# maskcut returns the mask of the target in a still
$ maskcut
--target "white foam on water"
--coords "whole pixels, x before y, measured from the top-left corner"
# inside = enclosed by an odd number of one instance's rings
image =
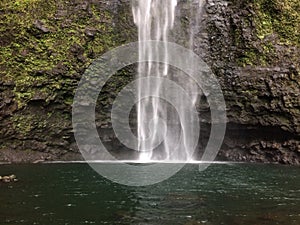
[[[152,164],[156,163],[167,164],[242,164],[246,162],[223,161],[198,161],[194,160],[186,162],[184,161],[177,161],[173,160],[169,161],[165,160],[161,161],[155,160],[150,160],[141,162],[140,160],[95,160],[91,161],[45,161],[40,163],[47,164],[87,164],[91,163],[110,164],[126,163],[135,164]]]

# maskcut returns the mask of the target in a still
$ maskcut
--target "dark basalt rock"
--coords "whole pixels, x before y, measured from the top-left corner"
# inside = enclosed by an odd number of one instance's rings
[[[0,18],[3,24],[0,31],[0,161],[19,162],[31,162],[42,160],[65,160],[82,159],[76,146],[71,120],[71,114],[74,92],[83,73],[93,60],[110,49],[137,40],[137,32],[132,18],[129,0],[109,0],[105,1],[87,0],[64,1],[60,0],[39,1],[31,6],[25,5],[17,6],[8,4],[2,7]],[[251,1],[243,0],[207,0],[199,28],[193,27],[200,32],[195,35],[194,50],[210,67],[219,80],[226,100],[228,121],[227,130],[223,146],[218,157],[223,160],[270,162],[290,164],[299,164],[300,158],[300,46],[295,32],[286,33],[290,25],[283,19],[290,13],[293,27],[300,27],[299,22],[293,12],[281,9],[285,5],[264,8],[264,0]],[[122,156],[120,143],[116,142],[115,137],[110,130],[110,107],[119,90],[133,79],[135,71],[135,65],[124,69],[111,79],[99,95],[97,108],[96,121],[100,136],[111,150]],[[179,1],[177,13],[182,18],[177,21],[173,32],[178,35],[177,43],[185,46],[189,31],[190,9],[185,1]],[[202,123],[201,131],[202,138],[199,143],[199,158],[209,136],[210,118],[209,107],[202,105],[201,111]],[[272,9],[276,11],[273,21],[268,20]],[[279,22],[285,23],[280,30]],[[134,153],[130,151],[130,156],[135,157]],[[296,4],[294,0],[290,4]]]

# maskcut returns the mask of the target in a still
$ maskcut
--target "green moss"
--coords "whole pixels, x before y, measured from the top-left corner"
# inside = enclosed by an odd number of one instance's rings
[[[31,115],[15,115],[13,118],[13,122],[14,128],[17,132],[23,135],[26,135],[32,131],[33,127],[32,120],[33,122],[33,116]]]
[[[73,103],[73,98],[72,97],[68,97],[64,99],[64,103],[67,105],[72,105]]]
[[[32,132],[36,132],[34,133],[40,132],[42,133],[48,126],[49,128],[49,119],[51,118],[52,114],[53,113],[42,114],[44,113],[39,113],[35,114],[14,114],[10,121],[12,121],[14,130],[19,134],[23,135],[28,137],[31,133]]]
[[[283,43],[300,45],[300,0],[254,0],[254,8],[257,15],[255,19],[257,31],[257,34],[260,39],[263,39],[272,34],[277,34],[280,38]]]
[[[254,47],[253,43],[248,43],[244,48],[244,52],[239,57],[238,62],[240,66],[254,65],[267,66],[276,58],[275,45],[291,45],[300,46],[300,0],[255,0],[253,1],[245,0],[246,6],[244,7],[251,9],[253,13],[248,17],[253,23],[255,27],[254,31],[257,38],[257,43]],[[239,42],[240,33],[234,33],[236,40],[236,45],[241,47],[243,43]]]
[[[242,54],[244,55],[240,57],[238,63],[239,65],[244,67],[247,66],[252,66],[256,65],[267,66],[268,64],[268,56],[273,54],[273,47],[267,44],[264,46],[262,46],[263,50],[264,51],[260,52],[256,49],[249,49]]]
[[[76,10],[74,5],[82,3],[77,1],[66,2],[62,0],[51,0],[47,1],[39,0],[2,0],[0,4],[1,9],[4,9],[2,14],[0,14],[0,37],[1,41],[0,56],[0,79],[14,82],[15,101],[18,103],[19,108],[27,105],[37,94],[42,93],[46,101],[53,98],[53,93],[57,93],[70,92],[74,86],[74,82],[65,81],[69,78],[77,77],[80,72],[90,64],[95,57],[115,46],[114,36],[111,26],[111,13],[96,6],[95,4],[91,3],[91,14],[86,10]],[[85,31],[89,26],[96,30],[95,36],[91,38],[86,36]],[[49,32],[42,32],[35,24],[36,21],[40,21]],[[59,66],[64,67],[63,74],[51,72]],[[70,13],[68,12],[71,7],[79,13]],[[70,104],[70,100],[66,99],[67,104]],[[64,12],[61,16],[58,12]]]

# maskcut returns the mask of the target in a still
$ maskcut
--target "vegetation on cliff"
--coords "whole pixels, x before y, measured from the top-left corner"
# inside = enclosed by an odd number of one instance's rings
[[[117,29],[124,24],[129,24],[122,21],[132,19],[124,14],[128,12],[121,8],[116,9],[114,4],[106,4],[108,2],[72,0],[74,1],[52,0],[47,1],[41,0],[2,0],[0,4],[0,80],[1,90],[0,97],[1,101],[0,112],[0,149],[11,148],[30,150],[38,148],[45,152],[46,146],[50,144],[54,148],[70,148],[66,145],[66,139],[71,138],[68,134],[71,129],[71,106],[75,89],[81,76],[92,61],[106,51],[130,39],[130,31],[120,33]],[[115,24],[117,20],[120,24]]]
[[[111,26],[112,22],[111,13],[103,10],[99,11],[94,5],[87,2],[82,2],[82,4],[71,3],[67,4],[63,1],[23,0],[5,0],[0,2],[2,11],[1,18],[1,50],[0,54],[1,68],[1,79],[7,82],[13,82],[15,98],[19,108],[24,107],[31,99],[43,99],[47,102],[55,99],[59,95],[63,95],[64,102],[71,105],[70,86],[76,86],[76,80],[84,70],[83,69],[98,55],[114,45],[114,37]],[[89,30],[90,26],[94,30]]]
[[[133,24],[129,1],[113,1],[75,0],[70,1],[56,0],[1,0],[0,6],[0,149],[31,150],[55,154],[59,157],[67,151],[75,151],[71,122],[71,107],[74,91],[82,74],[92,61],[107,50],[136,39],[136,29]],[[210,41],[203,42],[204,52],[209,49],[211,55],[204,55],[208,61],[212,61],[214,71],[223,81],[224,93],[229,108],[233,110],[231,122],[242,123],[256,122],[262,126],[276,124],[286,131],[298,134],[300,130],[299,119],[299,106],[297,89],[299,93],[299,79],[300,13],[300,0],[235,0],[225,1],[213,0],[211,5],[218,10],[212,9],[207,18],[216,27],[205,34]],[[124,70],[118,81],[111,82],[109,89],[100,98],[104,103],[113,101],[108,95],[128,81],[131,73]],[[247,75],[238,79],[228,73],[227,64],[246,70]],[[253,73],[260,76],[263,81],[255,82]]]
[[[252,27],[255,31],[257,39],[253,38],[244,46],[245,50],[240,56],[239,63],[244,66],[253,65],[259,65],[266,66],[278,63],[278,58],[282,52],[282,48],[285,48],[285,51],[292,51],[295,46],[300,46],[300,1],[296,0],[257,0],[251,1],[245,0],[235,4],[240,4],[240,8],[247,10],[248,14],[242,18],[244,25],[243,29],[248,29]],[[243,31],[236,33],[237,39],[241,35]],[[241,45],[246,43],[237,43]],[[298,71],[300,71],[298,66]]]
[[[295,45],[300,45],[300,1],[296,0],[255,0],[254,3],[255,10],[257,13],[256,21],[256,25],[258,32],[259,38],[263,39],[270,35],[278,35],[282,43],[290,44]]]

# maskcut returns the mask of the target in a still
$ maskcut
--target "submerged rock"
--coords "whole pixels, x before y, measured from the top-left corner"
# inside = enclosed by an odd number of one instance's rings
[[[17,176],[13,174],[12,175],[4,176],[0,176],[0,182],[8,183],[12,182],[16,182],[19,180],[15,177]]]

